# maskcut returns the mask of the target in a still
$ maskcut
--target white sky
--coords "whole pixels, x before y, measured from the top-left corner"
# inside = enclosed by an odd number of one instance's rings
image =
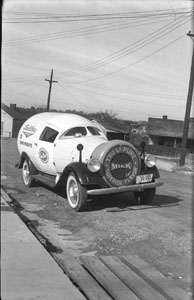
[[[121,1],[62,0],[5,0],[3,7],[2,71],[2,102],[6,104],[15,103],[21,107],[46,106],[47,102],[49,83],[44,80],[50,78],[51,69],[53,69],[53,79],[58,83],[53,83],[51,95],[51,108],[66,110],[71,109],[82,110],[88,112],[104,111],[116,113],[117,117],[135,121],[140,120],[148,120],[148,117],[161,117],[166,114],[171,119],[184,119],[190,74],[191,60],[193,41],[187,34],[194,27],[191,18],[193,14],[193,1],[185,0],[156,0],[152,1],[138,0],[134,1],[126,0]]]

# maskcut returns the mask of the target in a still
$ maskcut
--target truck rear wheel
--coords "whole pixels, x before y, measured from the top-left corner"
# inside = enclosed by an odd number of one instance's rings
[[[68,202],[72,209],[77,210],[75,211],[80,211],[84,210],[85,207],[87,202],[87,189],[80,184],[76,177],[74,173],[73,172],[69,174],[67,181],[66,187],[66,191]]]
[[[34,179],[32,179],[31,174],[29,163],[28,159],[25,159],[23,163],[22,172],[23,181],[25,185],[29,187],[33,186],[34,183]]]

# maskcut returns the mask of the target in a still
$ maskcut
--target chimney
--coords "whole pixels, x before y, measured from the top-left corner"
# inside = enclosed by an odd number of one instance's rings
[[[163,115],[163,120],[167,120],[167,115]]]
[[[16,110],[16,104],[10,104],[10,108],[13,110]]]
[[[31,106],[31,112],[34,113],[35,113],[35,107],[33,106]]]

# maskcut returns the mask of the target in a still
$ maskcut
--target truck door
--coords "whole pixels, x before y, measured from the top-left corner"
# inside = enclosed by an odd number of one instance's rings
[[[40,136],[39,140],[35,143],[36,159],[39,170],[45,173],[53,175],[56,175],[56,169],[55,167],[53,154],[54,150],[54,143],[59,133],[59,131],[49,126],[46,126]]]

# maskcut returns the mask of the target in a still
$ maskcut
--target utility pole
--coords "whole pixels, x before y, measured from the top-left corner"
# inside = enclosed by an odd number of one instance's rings
[[[53,76],[53,68],[51,71],[50,79],[46,79],[44,80],[49,82],[49,90],[48,94],[47,107],[47,111],[51,110],[50,109],[50,99],[51,93],[52,83],[57,83],[57,81],[52,80]]]
[[[182,140],[180,157],[180,161],[179,165],[181,166],[185,164],[186,148],[188,136],[189,127],[190,119],[190,114],[192,102],[193,93],[194,79],[194,48],[193,46],[192,63],[191,61],[190,77],[188,93],[187,100],[185,115],[183,130],[183,135]],[[192,35],[190,31],[187,35],[187,36],[194,37],[194,35],[193,33]]]

